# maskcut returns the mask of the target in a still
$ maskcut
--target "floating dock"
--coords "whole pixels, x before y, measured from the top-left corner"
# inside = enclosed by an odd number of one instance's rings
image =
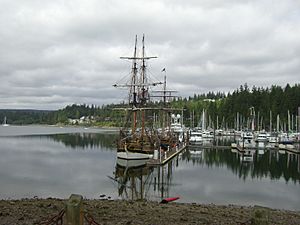
[[[292,153],[299,154],[300,154],[300,149],[292,145],[276,145],[272,147],[259,148],[255,147],[244,147],[233,143],[231,146],[231,148],[236,149],[240,152],[242,152],[254,150],[284,150]]]
[[[161,166],[165,164],[173,158],[179,154],[184,150],[185,150],[187,146],[186,144],[182,144],[184,145],[174,148],[171,150],[164,151],[162,155],[162,152],[158,159],[152,159],[147,162],[147,165],[152,166]]]

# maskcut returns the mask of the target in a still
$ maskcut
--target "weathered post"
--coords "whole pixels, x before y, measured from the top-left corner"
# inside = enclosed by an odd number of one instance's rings
[[[251,221],[251,225],[268,225],[269,223],[269,210],[267,208],[259,207],[254,207],[253,215],[252,216]]]
[[[81,195],[73,194],[72,194],[66,204],[66,217],[67,225],[83,225],[83,203],[82,205],[83,198]]]

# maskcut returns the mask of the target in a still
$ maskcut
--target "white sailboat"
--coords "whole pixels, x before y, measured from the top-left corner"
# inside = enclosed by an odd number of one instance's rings
[[[8,124],[7,123],[7,119],[5,115],[4,120],[2,126],[6,127],[10,125]]]

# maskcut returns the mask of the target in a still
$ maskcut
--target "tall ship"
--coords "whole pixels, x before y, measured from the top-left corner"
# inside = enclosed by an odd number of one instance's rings
[[[160,143],[157,132],[154,128],[153,119],[151,121],[152,110],[150,102],[149,87],[163,84],[160,82],[150,82],[146,72],[146,61],[153,58],[158,58],[154,56],[154,57],[145,56],[144,35],[142,41],[142,50],[141,55],[138,55],[137,48],[137,37],[136,35],[135,40],[134,52],[132,57],[120,57],[123,59],[132,60],[132,65],[129,80],[124,84],[115,84],[114,87],[123,87],[128,88],[128,103],[127,108],[124,108],[125,114],[124,124],[120,130],[119,138],[117,142],[117,157],[124,159],[148,159],[153,157],[154,151],[155,149],[159,149]]]
[[[159,97],[163,97],[165,103],[165,94],[167,92],[165,89],[166,81],[162,82],[159,81],[155,82],[151,80],[147,73],[147,61],[154,58],[158,58],[155,56],[146,56],[145,51],[145,39],[143,35],[141,54],[138,54],[137,45],[137,37],[136,35],[133,56],[129,57],[121,57],[121,59],[131,60],[132,62],[131,70],[129,79],[124,84],[113,84],[114,87],[128,88],[128,104],[123,108],[118,108],[125,111],[125,117],[123,125],[120,130],[119,137],[117,141],[117,157],[122,159],[131,160],[149,159],[153,157],[155,150],[159,152],[161,148],[169,148],[176,145],[178,139],[176,135],[172,134],[168,128],[167,121],[171,111],[166,108],[164,103],[160,104],[156,103],[149,98],[153,98],[156,96],[150,94],[152,88],[161,85],[164,87],[163,93],[165,93]]]

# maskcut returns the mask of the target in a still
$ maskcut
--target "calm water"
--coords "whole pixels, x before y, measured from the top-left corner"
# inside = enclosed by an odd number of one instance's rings
[[[295,210],[300,210],[300,156],[282,151],[257,151],[251,152],[251,161],[242,163],[242,156],[237,152],[233,152],[229,149],[219,150],[199,148],[186,150],[171,162],[163,167],[159,168],[120,166],[123,162],[116,161],[116,152],[114,142],[118,133],[112,130],[31,126],[18,127],[14,126],[4,127],[0,126],[0,199],[16,199],[36,196],[41,197],[52,197],[67,198],[73,193],[77,193],[89,198],[99,198],[103,194],[114,199],[137,199],[144,198],[158,201],[163,197],[180,196],[180,202],[251,205],[256,205]]]

